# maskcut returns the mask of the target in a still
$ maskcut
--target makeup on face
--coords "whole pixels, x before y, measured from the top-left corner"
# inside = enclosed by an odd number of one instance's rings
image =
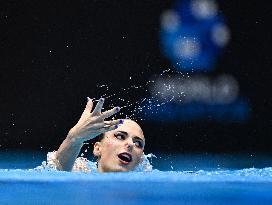
[[[141,137],[135,136],[130,137],[132,138],[132,142],[134,143],[137,148],[143,149],[145,144],[143,139]],[[127,132],[119,130],[120,131],[116,131],[116,133],[114,133],[115,138],[122,141],[125,140],[127,140],[129,138],[129,134]]]
[[[101,141],[100,146],[101,146],[101,150],[99,164],[99,170],[103,172],[106,171],[129,171],[134,169],[141,161],[145,144],[145,139],[141,128],[135,121],[125,119],[123,124],[116,129],[105,133],[104,137]]]

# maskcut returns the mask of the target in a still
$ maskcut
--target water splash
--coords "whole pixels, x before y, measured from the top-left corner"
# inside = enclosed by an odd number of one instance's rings
[[[165,88],[168,92],[167,98],[160,98],[164,94],[157,90],[153,95],[149,94],[156,84],[156,80],[154,80],[162,77],[170,79],[175,75],[175,79],[182,80],[189,77],[189,73],[183,73],[179,71],[176,71],[170,68],[167,68],[152,79],[143,84],[139,84],[135,83],[130,85],[127,87],[122,87],[115,91],[111,90],[109,85],[103,84],[97,86],[98,90],[98,93],[103,93],[99,96],[104,97],[110,108],[116,106],[120,106],[121,110],[116,116],[116,118],[127,118],[135,120],[135,121],[140,120],[142,121],[146,119],[147,114],[146,111],[152,111],[152,113],[157,113],[161,110],[163,106],[174,101],[175,100],[180,102],[184,96],[184,92],[175,93],[175,87],[170,84],[165,84]],[[134,93],[141,93],[145,97],[136,98]],[[133,79],[137,79],[137,76],[129,76],[129,83]],[[172,92],[172,96],[168,95]]]
[[[81,157],[78,157],[75,162],[72,171],[75,172],[85,172],[83,173],[97,172],[97,162],[90,161],[86,158],[84,158],[82,154]],[[41,171],[39,172],[48,171],[57,171],[60,166],[59,162],[56,156],[56,151],[52,152],[48,152],[47,156],[47,160],[42,162],[41,165],[35,168],[29,170]],[[151,172],[153,169],[152,163],[152,159],[153,157],[157,157],[153,154],[152,153],[145,155],[144,153],[142,157],[142,162],[136,167],[134,171],[139,172]],[[86,148],[85,153],[88,152]]]

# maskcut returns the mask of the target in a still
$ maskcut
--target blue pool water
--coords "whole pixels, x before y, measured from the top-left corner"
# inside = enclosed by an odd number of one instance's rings
[[[12,163],[12,156],[9,160],[10,163],[2,161],[0,163],[0,204],[28,204],[32,205],[37,204],[116,204],[142,204],[146,205],[153,204],[195,204],[208,205],[212,204],[216,205],[243,204],[272,204],[272,168],[250,168],[238,169],[234,167],[223,167],[224,163],[227,164],[227,157],[202,158],[202,160],[196,161],[201,156],[196,156],[184,158],[177,156],[172,156],[173,162],[166,161],[165,158],[157,160],[157,167],[162,171],[156,169],[150,172],[108,173],[103,174],[99,173],[74,173],[51,171],[42,171],[26,170],[26,165],[16,158],[17,164]],[[39,163],[39,158],[32,159],[32,163]],[[205,161],[211,167],[202,167]],[[179,169],[182,165],[187,171]],[[243,162],[237,164],[249,163],[242,159]],[[222,162],[218,169],[218,162]],[[27,166],[33,166],[30,162]],[[188,171],[188,167],[193,169]]]

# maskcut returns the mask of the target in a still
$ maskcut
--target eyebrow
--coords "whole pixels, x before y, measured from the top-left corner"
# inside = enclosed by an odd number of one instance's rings
[[[133,136],[133,138],[135,138],[141,141],[142,141],[143,145],[145,145],[144,140],[141,138],[137,136]],[[124,131],[117,131],[119,132],[127,136],[128,136],[128,133]]]

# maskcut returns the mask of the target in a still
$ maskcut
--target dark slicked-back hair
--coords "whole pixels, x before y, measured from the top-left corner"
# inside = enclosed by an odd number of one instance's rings
[[[99,135],[95,138],[96,140],[94,141],[100,142],[104,137],[104,133],[103,133]]]

